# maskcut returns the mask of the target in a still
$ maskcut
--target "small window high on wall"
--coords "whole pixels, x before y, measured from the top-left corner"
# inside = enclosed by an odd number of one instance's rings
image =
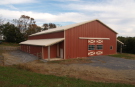
[[[95,45],[88,45],[88,50],[95,50]]]
[[[113,46],[110,46],[110,50],[114,49],[113,48]]]

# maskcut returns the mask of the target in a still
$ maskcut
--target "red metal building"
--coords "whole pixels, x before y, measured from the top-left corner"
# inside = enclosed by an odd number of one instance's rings
[[[41,53],[43,59],[58,58],[68,59],[73,58],[89,57],[90,56],[103,55],[114,54],[116,53],[117,43],[117,39],[116,37],[117,33],[99,20],[96,19],[96,20],[89,21],[81,23],[74,24],[57,28],[51,29],[33,34],[29,36],[28,40],[20,43],[21,45],[21,50],[27,52],[31,54],[38,55],[36,54]]]

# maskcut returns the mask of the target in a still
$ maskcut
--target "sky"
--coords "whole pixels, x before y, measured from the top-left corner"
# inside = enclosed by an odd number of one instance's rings
[[[118,32],[118,36],[123,36],[127,37],[131,36],[131,37],[135,36],[135,0],[0,0],[0,18],[2,18],[10,20],[15,19],[19,19],[21,15],[26,15],[31,17],[35,19],[37,25],[42,26],[44,22],[45,23],[54,23],[63,26],[75,23],[77,23],[91,20],[98,19],[117,32]]]

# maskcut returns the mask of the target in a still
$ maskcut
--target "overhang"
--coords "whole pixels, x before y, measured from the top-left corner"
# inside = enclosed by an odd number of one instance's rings
[[[20,44],[30,45],[43,46],[49,46],[60,42],[64,40],[64,38],[55,38],[51,39],[39,39],[33,40],[29,40],[19,43]]]
[[[119,43],[124,45],[125,44],[121,41],[117,39],[117,40]]]

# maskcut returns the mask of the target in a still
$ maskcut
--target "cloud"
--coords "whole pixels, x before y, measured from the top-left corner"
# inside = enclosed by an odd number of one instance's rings
[[[8,10],[4,9],[0,9],[0,11],[3,17],[8,19],[12,19],[16,18],[17,19],[22,15],[27,15],[34,18],[37,22],[37,24],[42,25],[43,23],[47,23],[51,22],[56,23],[71,23],[75,22],[76,23],[86,21],[88,20],[99,19],[104,23],[113,29],[117,32],[118,32],[120,36],[135,36],[135,10],[134,12],[135,4],[135,0],[110,0],[112,1],[108,0],[67,0],[65,1],[69,3],[64,3],[63,0],[50,0],[53,1],[59,1],[63,3],[58,3],[48,2],[52,4],[56,4],[57,4],[58,8],[61,8],[61,9],[57,9],[57,8],[54,10],[58,10],[58,12],[57,14],[46,12],[35,12],[34,10],[20,11],[17,9],[19,11]],[[0,1],[0,4],[8,5],[9,4],[18,4],[35,2],[35,0],[17,0],[19,1],[13,0],[2,0],[5,2]],[[49,8],[46,9],[53,11],[54,9],[53,5]],[[13,5],[11,5],[10,8],[15,9]],[[62,11],[61,10],[62,8]]]
[[[80,22],[90,19],[90,17],[86,16],[86,15],[74,12],[62,13],[56,14],[56,15],[48,13],[40,13],[29,11],[14,11],[2,9],[0,9],[0,12],[3,12],[1,14],[4,18],[15,19],[20,19],[18,18],[22,15],[27,15],[34,18],[37,22],[38,23],[42,23],[40,22],[44,23],[48,22],[46,23],[53,22]],[[10,16],[9,14],[10,12]]]
[[[10,9],[14,9],[17,10],[19,8],[17,8],[12,5],[4,5],[6,6],[10,8]]]
[[[36,2],[36,0],[0,0],[0,5],[13,4],[17,4],[30,3]]]
[[[134,12],[135,4],[135,0],[110,0],[112,1],[108,0],[101,0],[101,2],[96,2],[90,1],[92,0],[86,2],[82,0],[82,3],[71,3],[65,6],[64,5],[60,5],[64,8],[64,7],[70,9],[70,10],[74,10],[78,12],[83,13],[88,16],[89,14],[89,16],[95,18],[93,19],[97,18],[104,22],[104,23],[108,25],[112,28],[120,34],[118,35],[125,36],[135,36],[135,25],[134,27],[135,21],[135,10]]]

